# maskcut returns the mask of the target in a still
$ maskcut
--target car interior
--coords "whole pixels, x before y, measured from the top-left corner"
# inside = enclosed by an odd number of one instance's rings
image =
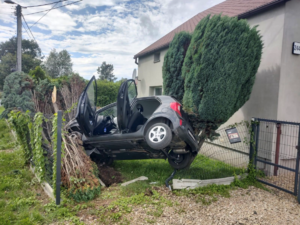
[[[96,116],[97,118],[97,122],[93,134],[94,136],[99,135],[122,133],[132,133],[138,131],[147,121],[155,111],[160,105],[160,102],[156,99],[136,99],[133,104],[127,117],[128,119],[126,129],[120,130],[118,126],[117,113],[117,105],[112,106],[102,111],[100,110]]]

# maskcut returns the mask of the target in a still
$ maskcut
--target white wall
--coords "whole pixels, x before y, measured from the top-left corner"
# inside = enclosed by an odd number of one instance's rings
[[[138,73],[138,79],[140,80],[138,83],[138,97],[142,97],[149,96],[150,94],[150,87],[157,86],[162,86],[163,82],[162,75],[162,69],[165,53],[166,55],[167,49],[163,49],[165,50],[160,50],[160,62],[158,62],[154,63],[154,54],[150,54],[150,55],[139,58]]]
[[[293,0],[286,3],[285,12],[284,34],[283,39],[283,48],[281,60],[282,61],[280,82],[279,91],[278,120],[296,121],[299,122],[300,120],[300,55],[292,55],[292,42],[300,42],[300,0]]]
[[[253,26],[259,25],[257,29],[260,31],[264,45],[262,58],[250,99],[246,102],[244,106],[233,115],[222,127],[244,120],[250,121],[252,117],[272,119],[277,119],[278,100],[280,75],[283,34],[285,15],[285,7],[282,5],[260,14],[247,19],[250,25]]]

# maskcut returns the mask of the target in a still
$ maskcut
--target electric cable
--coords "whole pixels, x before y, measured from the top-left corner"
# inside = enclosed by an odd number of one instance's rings
[[[68,5],[74,4],[83,1],[81,0],[67,4],[54,8],[52,8],[50,9],[37,12],[26,14],[23,15],[31,15],[43,12],[48,11],[50,10],[59,8],[64,7]]]

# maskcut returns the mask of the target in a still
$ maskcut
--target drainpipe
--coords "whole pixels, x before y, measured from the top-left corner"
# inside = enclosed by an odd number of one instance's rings
[[[137,64],[138,66],[137,58],[136,56],[135,60],[135,64]]]

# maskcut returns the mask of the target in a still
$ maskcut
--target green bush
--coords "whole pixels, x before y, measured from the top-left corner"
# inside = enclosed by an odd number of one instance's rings
[[[105,80],[97,80],[97,106],[102,107],[114,102],[116,102],[117,98],[118,91],[120,86],[120,82],[112,82]]]
[[[173,96],[181,102],[184,94],[184,81],[182,77],[182,67],[187,50],[191,40],[191,34],[185,32],[177,33],[170,44],[169,48],[164,58],[163,71],[163,86],[164,94],[167,95]]]
[[[183,105],[186,111],[198,117],[198,127],[202,128],[209,124],[213,130],[226,121],[249,99],[261,58],[263,45],[259,34],[255,27],[251,29],[246,20],[240,20],[226,16],[216,15],[212,17],[208,16],[200,21],[196,27],[184,61],[183,70],[184,85],[185,91],[183,99]]]
[[[7,76],[5,79],[3,91],[3,96],[2,103],[5,109],[5,110],[1,115],[1,117],[5,117],[12,109],[17,109],[22,110],[24,113],[28,110],[32,112],[34,111],[34,103],[32,99],[32,94],[31,90],[33,87],[33,82],[31,78],[26,74],[22,72],[14,72]]]

